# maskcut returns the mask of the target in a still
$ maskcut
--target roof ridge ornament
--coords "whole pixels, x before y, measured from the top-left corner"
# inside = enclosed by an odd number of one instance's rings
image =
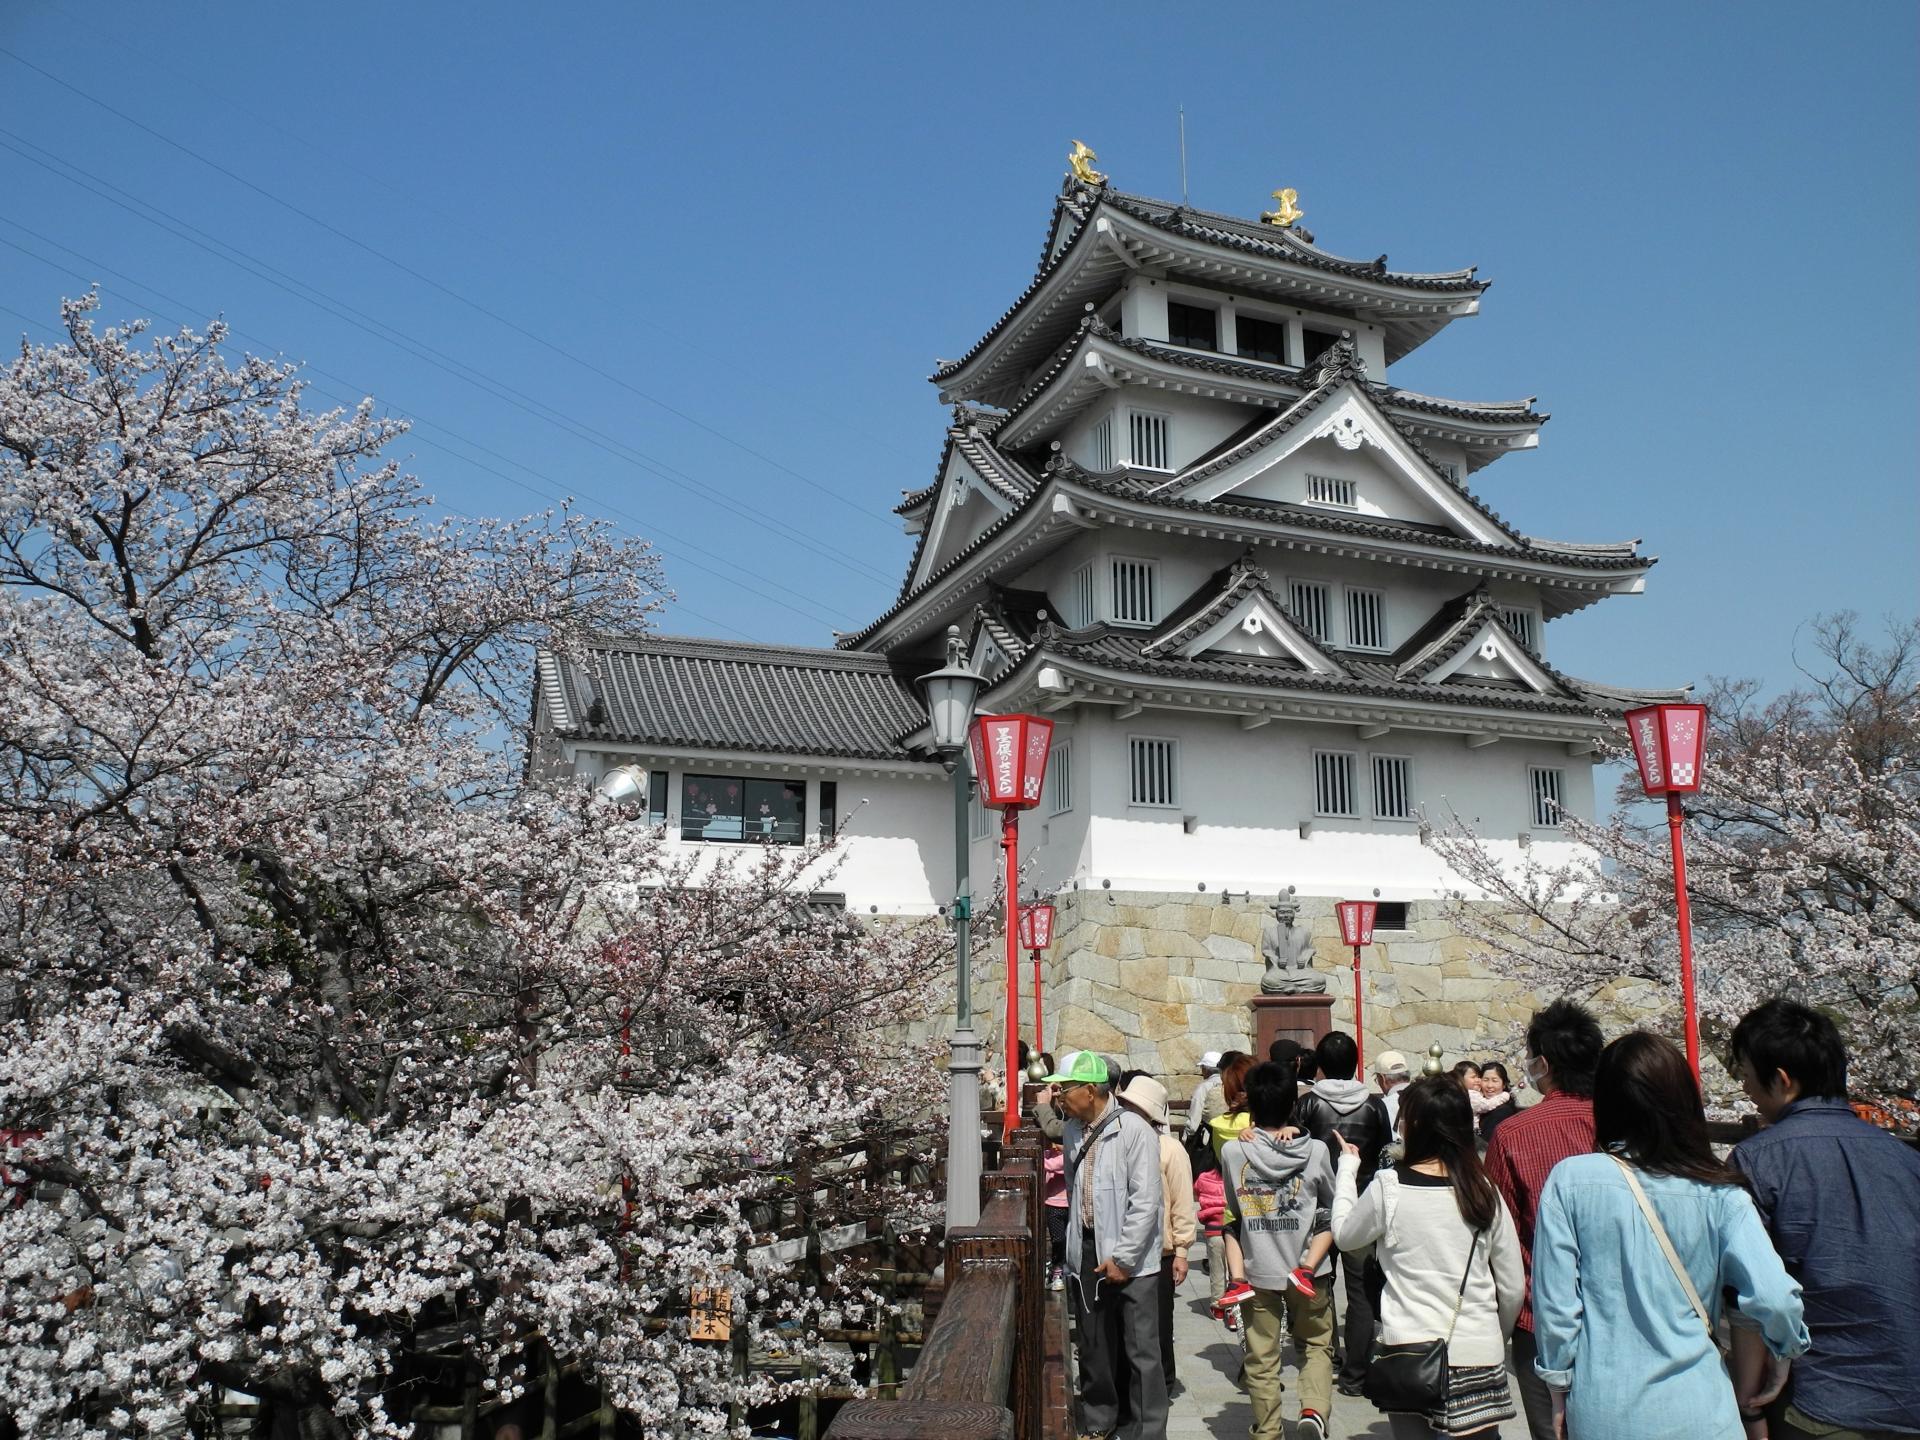
[[[1261,212],[1261,221],[1282,228],[1291,228],[1306,212],[1296,204],[1299,197],[1296,189],[1288,187],[1271,192],[1271,196],[1278,204],[1277,210]]]
[[[1105,174],[1094,169],[1092,163],[1098,159],[1097,154],[1081,140],[1074,139],[1068,156],[1069,172],[1071,178],[1086,186],[1096,188],[1106,185],[1108,178]]]

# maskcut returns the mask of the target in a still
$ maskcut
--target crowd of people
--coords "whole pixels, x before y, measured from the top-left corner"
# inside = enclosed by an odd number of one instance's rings
[[[1072,1317],[1082,1439],[1162,1440],[1179,1383],[1173,1324],[1175,1295],[1202,1244],[1214,1315],[1239,1339],[1254,1440],[1282,1440],[1287,1339],[1296,1353],[1297,1440],[1326,1440],[1337,1396],[1365,1396],[1388,1415],[1393,1437],[1499,1436],[1501,1423],[1521,1418],[1533,1440],[1875,1440],[1920,1431],[1920,1153],[1852,1113],[1841,1036],[1819,1011],[1785,999],[1763,1003],[1732,1031],[1728,1062],[1765,1125],[1721,1159],[1710,1143],[1698,1083],[1670,1041],[1638,1030],[1608,1042],[1586,1008],[1564,999],[1538,1010],[1527,1029],[1522,1076],[1540,1099],[1523,1107],[1506,1067],[1495,1059],[1415,1078],[1398,1052],[1379,1055],[1365,1084],[1353,1037],[1333,1031],[1310,1050],[1283,1038],[1262,1062],[1246,1052],[1209,1053],[1177,1132],[1163,1081],[1084,1050],[1040,1058],[1046,1079],[1035,1114],[1049,1140],[1047,1202],[1055,1290],[1065,1289]]]

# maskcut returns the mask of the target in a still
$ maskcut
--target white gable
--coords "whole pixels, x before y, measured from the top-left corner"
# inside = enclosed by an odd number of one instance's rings
[[[1299,633],[1263,594],[1250,592],[1223,617],[1180,648],[1186,658],[1212,653],[1277,659],[1291,658],[1317,674],[1337,673],[1329,659]]]
[[[982,532],[1009,512],[1011,505],[997,490],[985,483],[956,451],[952,452],[928,511],[928,533],[910,585],[918,586],[979,537]]]
[[[1470,642],[1449,660],[1424,677],[1425,683],[1437,685],[1453,675],[1519,681],[1538,693],[1560,695],[1566,693],[1560,683],[1525,651],[1493,618],[1489,617],[1480,627]]]
[[[1360,495],[1367,503],[1327,508],[1368,518],[1401,519],[1426,524],[1444,524],[1460,535],[1487,544],[1510,544],[1509,538],[1436,474],[1424,457],[1390,424],[1358,387],[1349,381],[1273,441],[1180,493],[1190,500],[1215,500],[1235,494],[1290,503],[1311,504],[1308,475],[1371,481],[1372,496]]]

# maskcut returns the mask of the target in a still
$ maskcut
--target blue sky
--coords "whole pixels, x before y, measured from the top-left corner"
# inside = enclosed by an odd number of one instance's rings
[[[1121,188],[1178,196],[1177,106],[1186,107],[1192,202],[1249,216],[1291,184],[1325,247],[1418,270],[1477,264],[1495,282],[1483,309],[1393,370],[1401,384],[1465,399],[1534,395],[1553,416],[1537,453],[1510,457],[1475,477],[1483,497],[1524,531],[1565,540],[1640,537],[1661,558],[1647,592],[1554,623],[1547,642],[1562,667],[1602,680],[1659,685],[1730,673],[1790,684],[1796,626],[1818,611],[1918,612],[1916,203],[1920,198],[1919,8],[1908,3],[1414,6],[657,6],[121,4],[2,0],[0,26],[0,332],[45,340],[60,297],[99,281],[109,317],[228,318],[240,343],[306,361],[320,400],[369,394],[418,423],[403,450],[441,504],[465,513],[522,513],[563,495],[660,545],[679,597],[667,629],[813,644],[886,608],[909,548],[888,507],[932,476],[945,416],[925,375],[978,337],[1031,276],[1070,137],[1086,139]]]

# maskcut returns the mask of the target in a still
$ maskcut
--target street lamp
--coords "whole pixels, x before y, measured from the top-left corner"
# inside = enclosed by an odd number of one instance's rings
[[[1034,903],[1024,908],[1019,915],[1019,933],[1021,946],[1029,950],[1033,968],[1034,1053],[1044,1052],[1043,1014],[1040,954],[1052,944],[1055,908],[1051,903]]]
[[[1373,943],[1378,904],[1371,901],[1342,901],[1336,907],[1343,943],[1351,946],[1353,951],[1354,1021],[1358,1065],[1364,1068],[1364,1042],[1362,976],[1362,948]]]
[[[1019,907],[1018,902],[1018,813],[1040,802],[1053,729],[1052,720],[1025,714],[984,716],[974,720],[970,740],[975,775],[982,791],[983,805],[1002,810],[1002,846],[1005,867],[1006,931],[1006,1066],[1007,1076],[1004,1133],[1009,1136],[1018,1127],[1020,1100],[1017,1076]]]
[[[957,1008],[949,1065],[949,1126],[946,1218],[948,1231],[978,1223],[982,1163],[979,1089],[980,1045],[973,1031],[970,970],[970,843],[968,817],[970,778],[966,768],[957,762],[966,745],[974,708],[985,681],[969,665],[958,625],[947,631],[947,665],[919,679],[930,716],[933,745],[954,781],[956,886],[952,913],[956,956]]]
[[[1682,795],[1699,791],[1704,765],[1704,740],[1707,724],[1707,707],[1696,704],[1662,704],[1631,710],[1624,715],[1644,792],[1650,798],[1665,796],[1673,862],[1678,929],[1686,1053],[1697,1083],[1700,1074],[1697,1019],[1693,973],[1690,911],[1685,868]]]
[[[649,776],[646,770],[636,765],[626,764],[610,769],[598,779],[594,788],[596,794],[613,804],[621,806],[645,806],[649,795]]]

